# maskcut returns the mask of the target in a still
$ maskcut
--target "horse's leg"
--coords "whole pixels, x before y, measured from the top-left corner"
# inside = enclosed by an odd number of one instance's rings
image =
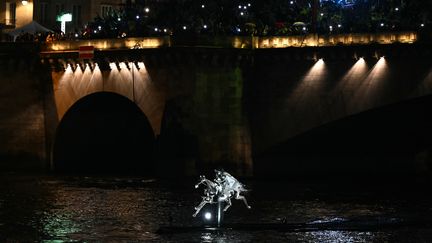
[[[203,181],[201,181],[195,185],[195,188],[198,188],[201,183],[202,185]]]
[[[240,196],[240,191],[236,191],[236,195],[235,199],[239,200],[243,200],[244,203],[248,209],[251,209],[251,206],[249,206],[245,197],[241,195]]]
[[[197,217],[196,216],[200,211],[202,208],[207,202],[204,200],[196,207],[195,208],[196,211],[193,215],[193,217]]]
[[[204,201],[205,200],[201,201],[199,205],[193,208],[196,210],[199,208],[200,208],[201,205]]]
[[[232,205],[230,197],[228,197],[224,200],[228,203],[227,204],[223,211],[224,211],[224,212],[228,210],[228,208]]]

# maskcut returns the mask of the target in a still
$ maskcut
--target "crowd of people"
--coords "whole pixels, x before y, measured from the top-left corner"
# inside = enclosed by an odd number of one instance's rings
[[[48,32],[38,32],[34,34],[26,33],[24,33],[16,37],[15,42],[51,42],[64,39],[64,35],[60,33]]]
[[[18,42],[43,42],[48,43],[61,40],[69,40],[76,39],[77,35],[73,33],[71,33],[65,34],[59,31],[45,32],[38,32],[34,33],[24,32],[23,30],[23,32],[17,35],[11,35],[7,33],[1,33],[0,38],[1,41]]]
[[[153,36],[170,34],[179,35],[190,33],[204,35],[256,35],[260,36],[283,35],[293,35],[314,32],[322,34],[414,30],[421,31],[429,28],[432,24],[432,1],[413,0],[409,1],[399,0],[300,0],[270,0],[266,1],[248,0],[212,0],[204,1],[184,0],[182,1],[172,1],[158,2],[153,5],[139,5],[139,1],[107,15],[97,17],[83,29],[81,38],[110,38],[122,37],[125,32],[127,36]]]
[[[130,1],[120,9],[113,10],[104,16],[98,16],[92,21],[86,24],[80,29],[64,34],[59,31],[51,33],[24,34],[17,37],[15,41],[43,41],[47,42],[68,39],[122,38],[127,37],[173,35],[177,36],[186,35],[254,35],[258,36],[287,35],[298,35],[312,32],[322,34],[373,32],[414,30],[421,32],[430,31],[432,24],[432,1],[413,0],[409,1],[399,0],[383,0],[379,1],[367,0],[270,0],[266,1],[248,0],[208,0],[204,2],[192,0],[184,0],[182,1],[158,1],[145,5],[143,1]]]

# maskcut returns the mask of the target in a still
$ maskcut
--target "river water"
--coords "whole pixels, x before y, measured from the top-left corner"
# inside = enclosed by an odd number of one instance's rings
[[[428,220],[432,214],[432,201],[428,184],[408,183],[366,184],[338,182],[326,183],[304,183],[268,181],[244,181],[250,190],[246,195],[252,207],[251,211],[246,209],[241,201],[233,200],[233,205],[225,215],[224,223],[233,225],[275,223],[314,223],[347,221],[360,222],[351,230],[330,229],[309,231],[305,230],[281,231],[268,229],[208,231],[201,231],[158,233],[158,228],[168,226],[186,227],[202,225],[201,217],[193,218],[193,207],[200,203],[202,188],[194,189],[194,181],[175,181],[136,177],[23,175],[7,174],[0,177],[0,241],[25,242],[91,242],[96,241],[127,242],[271,242],[432,242],[432,227]],[[379,222],[413,222],[392,227],[373,227]]]

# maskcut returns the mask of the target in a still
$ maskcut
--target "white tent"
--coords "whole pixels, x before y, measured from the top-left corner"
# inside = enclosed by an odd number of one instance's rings
[[[28,33],[29,34],[42,33],[49,32],[53,32],[53,31],[41,25],[35,21],[30,22],[30,23],[19,28],[14,29],[7,32],[9,35],[13,36],[15,42],[16,39],[19,35]]]

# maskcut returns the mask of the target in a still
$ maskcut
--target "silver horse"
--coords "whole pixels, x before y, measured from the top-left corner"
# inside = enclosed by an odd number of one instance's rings
[[[206,185],[204,192],[204,196],[202,196],[202,200],[198,206],[194,208],[196,211],[193,215],[194,218],[206,204],[211,204],[216,203],[219,201],[225,201],[227,204],[224,209],[226,212],[232,204],[231,199],[233,196],[238,200],[243,200],[243,201],[248,209],[252,208],[248,204],[246,198],[239,193],[247,191],[243,184],[242,184],[230,174],[222,170],[215,170],[216,176],[215,181],[208,180],[205,176],[201,175],[200,180],[195,186],[196,189],[202,184]],[[217,201],[213,200],[216,195],[217,197]]]
[[[199,185],[204,184],[207,186],[204,190],[204,196],[202,196],[202,200],[199,205],[194,208],[196,211],[193,215],[194,218],[206,204],[211,204],[216,203],[214,200],[214,196],[220,194],[221,189],[222,189],[220,185],[208,179],[203,175],[200,176],[200,181],[195,185],[195,189],[199,187]]]
[[[244,185],[231,175],[229,173],[222,170],[215,170],[216,176],[216,177],[215,181],[222,186],[222,190],[220,198],[221,200],[225,200],[227,203],[226,208],[225,206],[224,211],[227,211],[229,207],[231,207],[232,203],[231,202],[231,198],[233,195],[236,200],[243,200],[243,201],[245,205],[248,209],[251,209],[251,206],[249,206],[245,197],[239,194],[242,192],[245,192],[249,190],[245,189]]]

